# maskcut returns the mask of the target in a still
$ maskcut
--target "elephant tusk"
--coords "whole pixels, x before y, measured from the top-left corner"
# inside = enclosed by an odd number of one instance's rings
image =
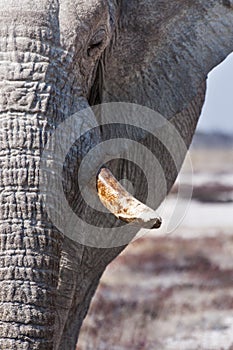
[[[155,211],[145,205],[136,199],[128,192],[124,189],[109,170],[102,167],[97,177],[97,185],[98,195],[101,202],[107,209],[119,219],[127,223],[131,223],[136,224],[143,228],[148,228],[153,229],[161,227],[162,222],[161,218],[156,215]]]

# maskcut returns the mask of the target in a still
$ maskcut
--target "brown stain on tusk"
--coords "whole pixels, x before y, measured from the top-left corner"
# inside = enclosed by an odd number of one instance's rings
[[[97,177],[97,189],[100,200],[105,207],[113,214],[119,219],[127,223],[134,223],[141,227],[153,229],[161,227],[162,222],[161,218],[156,215],[155,211],[145,205],[136,199],[127,191],[126,191],[107,168],[101,168],[101,169]]]

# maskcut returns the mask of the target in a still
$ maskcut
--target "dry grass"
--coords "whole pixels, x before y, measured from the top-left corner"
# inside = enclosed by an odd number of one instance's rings
[[[140,239],[132,245],[107,269],[97,293],[93,301],[89,315],[83,327],[78,349],[82,350],[93,349],[99,350],[116,349],[156,349],[199,350],[204,349],[213,350],[228,349],[233,343],[233,262],[232,258],[233,246],[233,238],[225,237],[216,237],[191,240],[159,238],[161,239],[146,238]],[[207,339],[214,344],[216,343],[216,347],[207,348]]]

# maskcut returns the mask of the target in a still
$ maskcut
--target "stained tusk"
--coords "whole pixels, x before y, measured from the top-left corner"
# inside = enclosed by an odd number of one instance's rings
[[[97,179],[97,187],[99,198],[103,205],[113,214],[119,219],[125,222],[130,223],[134,223],[142,227],[152,229],[160,227],[162,222],[161,218],[156,215],[155,211],[145,205],[133,197],[130,193],[125,190],[108,169],[102,168],[99,173]]]

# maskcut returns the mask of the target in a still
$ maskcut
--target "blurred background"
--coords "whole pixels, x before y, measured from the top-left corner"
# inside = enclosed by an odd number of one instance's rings
[[[182,222],[176,230],[168,235],[155,231],[133,242],[107,269],[92,303],[90,311],[82,329],[77,350],[157,350],[233,350],[233,114],[233,54],[209,74],[206,100],[195,137],[190,150],[190,154],[193,166],[193,195],[187,212]],[[191,186],[190,168],[184,163],[182,181],[183,186]],[[166,203],[172,202],[177,192],[176,183]]]

